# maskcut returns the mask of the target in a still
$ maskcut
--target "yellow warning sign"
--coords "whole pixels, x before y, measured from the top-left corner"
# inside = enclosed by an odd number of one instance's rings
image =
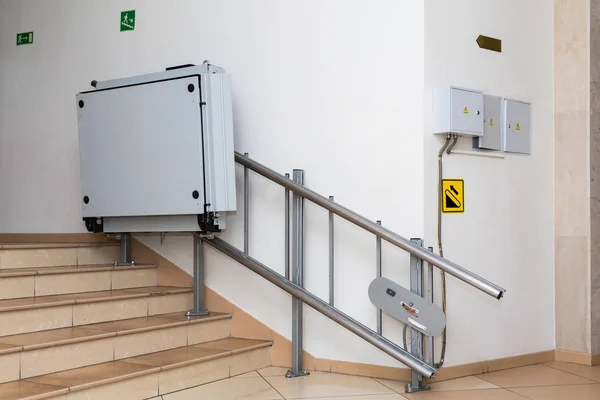
[[[465,213],[464,196],[464,179],[443,179],[442,184],[442,213]]]
[[[521,130],[520,125],[518,122],[516,125],[516,130],[519,131]]]
[[[494,125],[493,119],[490,119],[490,121],[489,125],[493,127]]]
[[[467,107],[465,107],[463,112],[464,114],[468,114],[469,112]]]

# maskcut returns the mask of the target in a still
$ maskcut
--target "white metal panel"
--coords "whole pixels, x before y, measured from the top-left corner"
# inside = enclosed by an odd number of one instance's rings
[[[470,91],[456,88],[452,88],[451,93],[451,131],[455,133],[470,134],[470,135],[479,136],[483,135],[483,94],[480,92]]]
[[[101,216],[105,217],[159,215],[203,214],[204,201],[199,76],[137,85],[82,93],[77,96],[77,101],[83,101],[83,108],[78,107],[80,143],[82,196],[89,196],[89,204],[83,204],[83,217]],[[192,194],[197,189],[200,198],[194,199]],[[195,86],[191,93],[188,89],[189,85]]]
[[[503,136],[502,121],[503,115],[502,113],[503,101],[502,97],[488,95],[484,95],[484,135],[478,139],[478,147],[482,149],[501,151],[503,144]]]
[[[530,154],[531,150],[531,104],[526,102],[511,100],[506,99],[505,102],[505,121],[504,125],[505,133],[505,141],[504,150],[508,152],[526,154]]]

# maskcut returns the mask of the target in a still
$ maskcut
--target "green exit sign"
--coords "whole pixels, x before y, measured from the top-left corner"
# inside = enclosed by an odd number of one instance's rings
[[[16,35],[16,45],[18,46],[28,44],[32,44],[33,42],[33,32],[26,32],[24,33],[20,33]]]
[[[128,10],[130,11],[125,11],[121,12],[120,25],[120,30],[121,32],[126,31],[130,31],[134,30],[135,26],[135,19],[136,21],[135,14],[135,10]]]

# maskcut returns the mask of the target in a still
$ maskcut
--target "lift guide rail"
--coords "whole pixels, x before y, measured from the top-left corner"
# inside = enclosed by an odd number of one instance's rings
[[[309,306],[350,331],[425,377],[430,378],[438,373],[436,369],[370,329],[302,288],[296,285],[238,249],[221,239],[216,237],[205,242],[277,286]]]
[[[225,228],[225,213],[236,210],[235,181],[231,90],[230,77],[223,69],[205,63],[200,66],[187,66],[149,74],[93,83],[96,89],[76,94],[76,104],[80,144],[81,194],[82,214],[88,230],[94,232],[215,232]]]

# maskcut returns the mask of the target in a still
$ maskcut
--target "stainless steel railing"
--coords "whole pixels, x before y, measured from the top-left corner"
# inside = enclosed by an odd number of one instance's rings
[[[468,284],[498,299],[504,295],[505,289],[433,253],[428,251],[424,248],[416,245],[409,240],[385,228],[355,212],[346,208],[311,190],[294,182],[288,178],[253,160],[248,157],[236,152],[235,161],[245,167],[282,186],[300,196],[320,206],[358,226],[372,233],[382,239],[433,265]]]

